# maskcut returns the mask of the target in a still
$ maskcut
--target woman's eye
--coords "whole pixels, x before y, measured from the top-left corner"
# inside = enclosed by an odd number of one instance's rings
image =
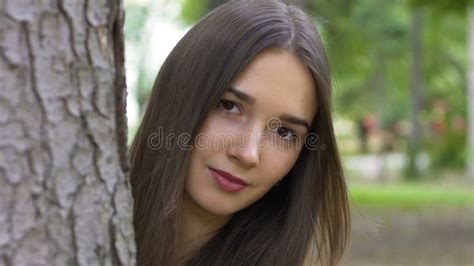
[[[297,138],[297,134],[295,132],[288,128],[284,127],[279,127],[274,130],[278,133],[276,134],[280,135],[283,138],[287,140],[295,140]]]
[[[220,104],[218,104],[228,112],[233,113],[237,113],[237,115],[240,111],[240,110],[237,104],[231,101],[225,100],[221,100]]]

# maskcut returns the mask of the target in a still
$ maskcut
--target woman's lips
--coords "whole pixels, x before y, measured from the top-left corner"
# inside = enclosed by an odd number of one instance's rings
[[[209,168],[212,176],[215,181],[219,187],[228,192],[238,192],[248,186],[246,182],[241,179],[230,174],[224,171],[212,168]]]

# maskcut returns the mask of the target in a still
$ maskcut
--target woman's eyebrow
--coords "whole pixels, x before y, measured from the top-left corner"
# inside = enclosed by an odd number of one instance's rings
[[[309,133],[310,129],[309,123],[307,123],[304,119],[294,116],[288,114],[284,114],[280,116],[280,119],[288,123],[289,123],[297,125],[304,126],[307,130]]]
[[[304,126],[309,132],[310,128],[309,123],[304,120],[304,119],[288,114],[284,114],[280,116],[280,119],[288,123],[295,124],[295,125]],[[230,86],[227,91],[231,93],[238,98],[243,101],[250,104],[254,104],[257,100],[255,98],[239,90],[234,87]]]
[[[227,91],[231,93],[238,98],[243,101],[249,104],[254,104],[256,101],[257,100],[253,97],[239,90],[234,87],[230,86]]]

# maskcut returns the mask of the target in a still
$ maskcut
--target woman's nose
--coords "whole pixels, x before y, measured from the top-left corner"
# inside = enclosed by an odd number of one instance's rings
[[[230,145],[227,149],[227,153],[230,158],[243,166],[248,168],[255,167],[259,165],[260,157],[260,151],[259,142],[262,135],[258,129],[253,129],[255,130],[246,131],[246,133],[241,135],[235,136]]]

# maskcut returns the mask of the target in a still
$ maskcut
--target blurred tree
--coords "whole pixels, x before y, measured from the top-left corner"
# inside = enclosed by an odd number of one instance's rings
[[[406,175],[408,179],[414,179],[419,178],[419,173],[417,163],[417,159],[420,148],[420,138],[421,132],[420,113],[422,106],[422,92],[423,84],[422,63],[423,57],[422,46],[423,16],[421,8],[418,7],[413,10],[412,31],[411,35],[412,49],[412,67],[410,76],[412,81],[411,86],[411,110],[410,114],[411,118],[411,130],[408,144],[408,159]]]
[[[466,161],[467,169],[467,176],[473,180],[474,178],[474,5],[472,2],[468,8],[468,15],[469,21],[467,29],[468,33],[468,50],[469,48],[468,57],[468,68],[468,90],[469,90],[467,99],[468,111],[468,138],[469,140],[467,162]]]
[[[125,82],[122,26],[123,22],[123,10],[121,1],[96,0],[96,1],[3,1],[0,5],[0,178],[0,265],[135,265],[135,247],[132,223],[132,203],[127,176],[128,170],[126,141]]]
[[[330,2],[320,0],[313,0],[313,8],[317,13],[319,25],[324,37],[334,75],[336,111],[353,120],[359,120],[364,116],[370,113],[380,112],[381,123],[382,127],[386,127],[395,120],[406,115],[407,103],[404,99],[409,91],[404,90],[408,86],[405,69],[409,66],[403,58],[407,57],[408,38],[407,11],[398,2],[390,1],[375,1],[371,0],[349,1],[342,0]]]
[[[474,0],[445,1],[441,0],[410,0],[409,2],[414,8],[422,6],[430,9],[431,17],[431,32],[428,37],[430,42],[425,44],[429,54],[425,57],[428,61],[425,67],[427,74],[425,78],[430,93],[429,97],[433,98],[444,99],[448,104],[446,119],[448,129],[444,138],[432,144],[437,147],[433,149],[434,160],[439,159],[437,166],[444,165],[448,167],[458,166],[460,160],[455,158],[461,158],[465,163],[467,176],[472,176],[470,168],[472,164],[472,147],[468,144],[472,135],[474,121],[471,117],[472,104],[469,99],[469,91],[471,81],[469,75],[467,58],[471,58],[469,37],[473,29],[469,22],[465,19],[469,16],[469,7],[474,4]],[[466,132],[455,133],[453,126],[460,117],[467,121]]]
[[[323,31],[334,75],[336,111],[356,121],[368,113],[377,113],[382,130],[389,129],[394,122],[417,117],[417,123],[414,119],[412,129],[419,128],[411,133],[411,143],[418,138],[417,147],[425,149],[426,144],[430,145],[434,161],[441,163],[436,166],[458,167],[459,157],[466,153],[466,146],[463,142],[463,133],[446,134],[435,142],[424,142],[431,136],[422,131],[427,124],[426,117],[431,115],[425,105],[434,99],[445,99],[449,106],[445,121],[451,130],[452,125],[460,122],[467,112],[465,101],[467,97],[466,71],[465,12],[467,4],[474,2],[469,0],[453,1],[418,1],[414,0],[400,1],[377,1],[369,0],[347,1],[342,0],[334,1],[313,0],[313,7],[319,17],[318,24]],[[419,43],[424,55],[417,68],[424,71],[415,73],[410,66],[410,36],[408,32],[411,11],[417,8],[424,8],[423,32],[419,37]],[[423,83],[423,99],[417,99],[410,95],[409,73],[419,76],[416,80],[412,80],[412,84]],[[413,145],[409,145],[409,157],[415,158]],[[416,109],[419,114],[411,114],[407,111]],[[461,138],[461,142],[450,138]],[[414,166],[414,159],[409,165]]]

